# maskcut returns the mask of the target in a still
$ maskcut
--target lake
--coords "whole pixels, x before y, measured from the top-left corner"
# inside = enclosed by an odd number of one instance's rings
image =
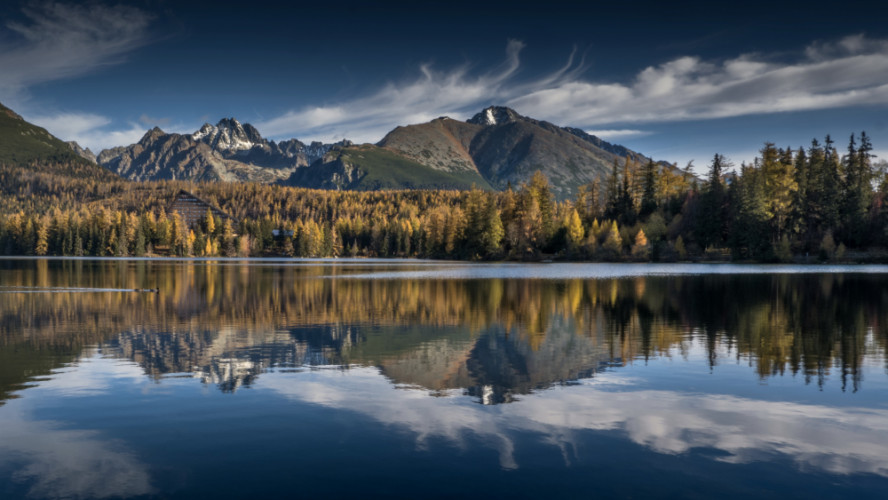
[[[888,489],[888,267],[580,264],[491,264],[376,260],[145,260],[9,259],[0,261],[0,498],[453,498],[887,498]]]

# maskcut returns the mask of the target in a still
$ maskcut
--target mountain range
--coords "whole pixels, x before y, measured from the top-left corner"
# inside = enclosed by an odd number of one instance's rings
[[[621,146],[611,144],[579,129],[564,127],[522,116],[510,108],[491,106],[465,121],[441,117],[426,123],[395,128],[376,144],[355,145],[335,148],[307,167],[297,169],[284,184],[333,189],[428,188],[450,188],[463,189],[473,186],[488,189],[502,190],[528,180],[539,169],[550,181],[553,193],[560,198],[571,198],[579,186],[605,176],[611,171],[614,162],[628,157],[637,162],[647,161],[646,156]],[[662,168],[673,168],[668,163],[660,162]]]
[[[199,181],[249,181],[271,183],[284,180],[298,168],[307,166],[318,159],[335,146],[350,146],[351,142],[343,141],[334,145],[315,142],[307,145],[295,139],[277,143],[263,138],[251,124],[242,124],[233,118],[225,118],[214,126],[208,123],[192,134],[169,134],[156,127],[148,131],[136,144],[103,150],[96,158],[97,163],[123,177],[136,181],[170,179],[185,179]]]
[[[578,187],[608,174],[614,162],[628,157],[637,162],[647,161],[647,157],[624,147],[606,142],[577,128],[565,127],[523,116],[509,108],[492,105],[465,121],[441,117],[425,123],[396,127],[377,143],[357,145],[345,140],[332,144],[314,142],[307,144],[295,139],[277,142],[263,138],[257,128],[228,117],[213,125],[207,123],[191,134],[167,133],[156,127],[150,130],[135,144],[103,150],[97,155],[73,142],[66,144],[38,127],[29,124],[6,108],[0,109],[0,116],[13,117],[18,125],[26,124],[33,128],[28,136],[0,124],[0,136],[16,134],[18,146],[7,152],[0,145],[0,158],[23,160],[34,147],[34,141],[45,145],[52,154],[81,158],[127,179],[138,181],[173,179],[201,181],[249,181],[328,189],[349,189],[362,190],[416,188],[466,189],[475,186],[485,189],[500,190],[523,183],[538,169],[549,179],[554,194],[560,198],[572,197]],[[1,144],[9,148],[10,142],[5,139]]]

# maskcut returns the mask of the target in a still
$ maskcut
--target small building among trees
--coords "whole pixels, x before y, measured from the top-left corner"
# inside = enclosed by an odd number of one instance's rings
[[[191,193],[183,190],[180,190],[170,207],[169,212],[178,214],[189,228],[193,229],[206,220],[208,211],[215,217],[219,218],[223,224],[227,219],[231,221],[232,225],[236,225],[237,221],[231,216]]]

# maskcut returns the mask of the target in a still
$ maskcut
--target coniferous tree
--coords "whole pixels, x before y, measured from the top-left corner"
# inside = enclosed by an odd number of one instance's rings
[[[490,197],[487,202],[485,211],[484,224],[484,230],[482,240],[482,249],[487,256],[495,256],[499,254],[501,249],[501,245],[504,235],[504,230],[501,219],[497,210],[494,197]]]
[[[765,193],[765,180],[762,171],[754,166],[741,165],[741,176],[731,185],[732,197],[735,201],[734,212],[732,216],[734,220],[734,229],[731,234],[731,246],[736,256],[743,258],[766,258],[772,247],[768,225],[771,218]]]
[[[865,238],[866,220],[872,196],[870,157],[871,145],[864,131],[861,136],[861,148],[856,147],[855,135],[851,135],[848,148],[848,153],[844,159],[844,178],[842,202],[840,212],[843,239],[860,246]]]
[[[618,168],[618,163],[616,158],[613,163],[610,175],[608,177],[605,189],[605,206],[604,217],[614,220],[620,216],[620,201],[621,197]]]
[[[643,170],[642,179],[642,194],[639,215],[643,220],[651,214],[657,209],[657,202],[658,168],[651,158],[649,159]]]
[[[842,177],[839,159],[831,137],[827,135],[825,139],[823,150],[823,160],[820,174],[821,196],[821,233],[828,231],[835,231],[839,225]]]
[[[555,229],[554,222],[555,203],[548,180],[543,173],[537,170],[534,173],[528,186],[530,193],[536,200],[539,208],[540,216],[540,225],[539,238],[542,246],[544,246],[552,236]]]
[[[723,175],[725,170],[729,165],[723,155],[716,153],[710,165],[709,175],[705,191],[701,194],[700,203],[700,213],[696,222],[696,237],[703,247],[715,246],[720,247],[724,245],[727,234],[728,215],[727,210],[727,194],[724,184]]]
[[[627,156],[623,169],[622,179],[617,207],[618,216],[621,223],[627,226],[634,225],[637,219],[637,213],[633,194],[634,192],[633,171],[631,160]]]

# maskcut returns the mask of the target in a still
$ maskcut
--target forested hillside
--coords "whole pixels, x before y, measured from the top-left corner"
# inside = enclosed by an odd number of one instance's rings
[[[851,139],[843,155],[830,138],[793,151],[765,144],[754,163],[740,166],[734,174],[723,155],[714,154],[706,181],[701,183],[688,170],[666,169],[652,162],[615,161],[607,178],[582,186],[574,200],[557,201],[547,179],[539,172],[528,182],[502,192],[481,191],[419,190],[354,192],[317,190],[258,184],[102,181],[75,179],[61,173],[23,174],[23,166],[0,166],[3,189],[0,204],[0,252],[9,255],[81,255],[114,256],[165,254],[185,256],[365,256],[481,259],[674,260],[729,260],[786,261],[807,256],[810,261],[851,257],[885,260],[888,251],[885,162],[874,162],[871,143],[865,133]],[[224,222],[209,215],[199,227],[189,228],[168,207],[179,190],[188,190],[233,216],[237,222]],[[274,237],[276,228],[285,236]]]

